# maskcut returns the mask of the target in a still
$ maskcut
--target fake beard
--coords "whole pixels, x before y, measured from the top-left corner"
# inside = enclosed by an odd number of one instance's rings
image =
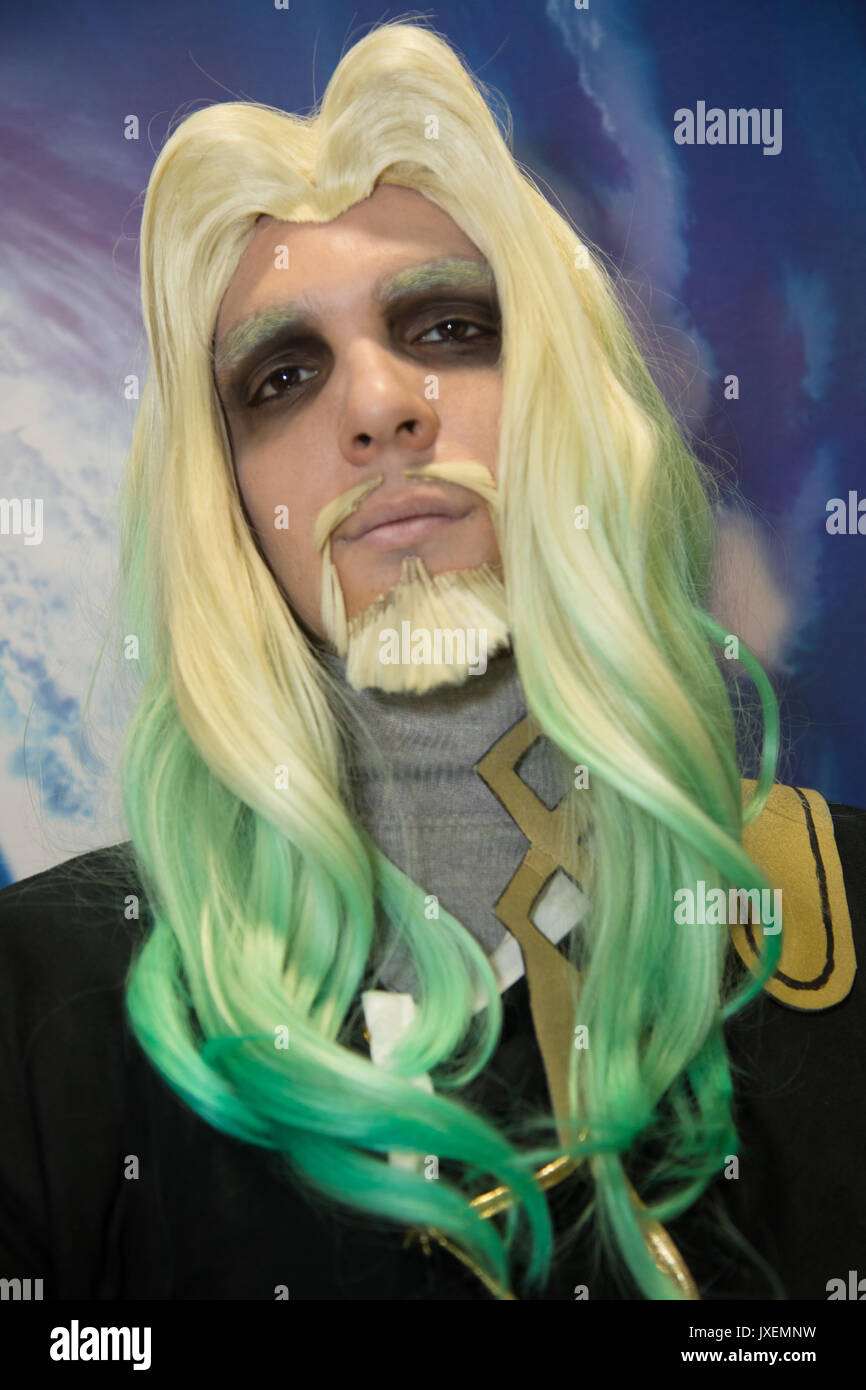
[[[494,567],[489,564],[431,575],[418,555],[405,557],[398,582],[347,623],[340,580],[330,555],[330,533],[383,480],[379,477],[357,487],[325,508],[317,523],[317,541],[323,552],[322,593],[322,620],[328,637],[346,663],[346,681],[355,689],[376,688],[384,691],[421,694],[444,685],[461,685],[472,675],[484,674],[488,659],[511,645],[505,589]],[[407,477],[446,478],[481,494],[494,510],[499,497],[489,471],[476,463],[439,463],[404,470]]]
[[[488,564],[465,570],[444,572],[431,577],[420,556],[405,557],[398,583],[348,624],[346,679],[356,690],[371,687],[385,691],[421,694],[442,685],[460,685],[471,675],[483,675],[489,658],[510,645],[504,588],[494,569]]]

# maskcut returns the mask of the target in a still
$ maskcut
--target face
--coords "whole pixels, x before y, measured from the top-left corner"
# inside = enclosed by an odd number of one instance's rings
[[[322,555],[314,540],[314,524],[324,506],[377,476],[383,480],[332,533],[331,557],[340,581],[348,620],[354,618],[397,584],[405,556],[419,555],[430,574],[501,562],[490,511],[480,494],[450,482],[421,483],[405,476],[404,469],[434,462],[476,461],[496,479],[501,392],[500,319],[493,275],[482,254],[446,213],[414,190],[379,184],[370,197],[327,224],[260,221],[221,303],[214,338],[214,373],[229,432],[239,488],[265,557],[302,624],[319,639],[325,637],[320,616]],[[376,526],[383,509],[410,510],[420,502],[428,515]]]

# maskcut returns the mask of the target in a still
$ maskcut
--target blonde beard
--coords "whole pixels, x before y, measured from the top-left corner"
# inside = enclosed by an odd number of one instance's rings
[[[486,564],[466,570],[450,571],[431,577],[420,556],[405,557],[397,584],[347,624],[346,680],[354,688],[421,694],[444,685],[461,685],[472,675],[484,675],[489,658],[511,646],[504,587],[493,566]]]
[[[354,688],[421,694],[444,685],[461,685],[473,674],[484,674],[486,660],[511,646],[505,586],[496,568],[488,564],[430,575],[420,556],[405,556],[397,583],[349,621],[339,577],[331,556],[331,533],[383,480],[382,474],[343,494],[323,508],[315,524],[315,542],[322,555],[321,620],[328,639],[346,663],[346,681]],[[473,490],[487,502],[496,525],[499,505],[497,486],[487,468],[474,461],[450,461],[405,468],[403,473],[422,482],[439,478]],[[401,660],[392,660],[395,641],[400,649]],[[483,648],[484,663],[477,659],[478,648]]]

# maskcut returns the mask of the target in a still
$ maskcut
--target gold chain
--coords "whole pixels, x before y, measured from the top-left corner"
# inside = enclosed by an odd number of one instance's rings
[[[700,1302],[700,1295],[693,1277],[678,1248],[662,1224],[655,1220],[646,1220],[642,1222],[644,1239],[658,1269],[678,1287],[686,1299]],[[435,1241],[464,1264],[498,1299],[505,1301],[519,1301],[514,1295],[479,1266],[475,1260],[433,1226],[409,1228],[404,1243],[404,1249],[416,1238],[427,1256],[432,1254],[431,1239]],[[583,1157],[563,1154],[536,1171],[533,1176],[542,1190],[550,1189],[571,1175],[584,1162]],[[513,1203],[510,1189],[504,1184],[472,1199],[469,1205],[485,1220],[497,1214]],[[646,1207],[630,1183],[626,1180],[631,1199],[640,1211]],[[586,1138],[586,1130],[579,1137]]]

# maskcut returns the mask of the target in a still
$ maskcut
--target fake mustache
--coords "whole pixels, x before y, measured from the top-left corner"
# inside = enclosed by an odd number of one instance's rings
[[[499,495],[495,481],[487,468],[475,461],[453,461],[449,462],[435,462],[406,468],[402,471],[407,478],[418,478],[422,481],[437,479],[455,483],[479,494],[487,501],[495,518],[498,509]],[[336,529],[367,497],[383,483],[384,475],[380,474],[349,490],[327,504],[317,516],[314,528],[314,542],[318,550],[322,550]]]

